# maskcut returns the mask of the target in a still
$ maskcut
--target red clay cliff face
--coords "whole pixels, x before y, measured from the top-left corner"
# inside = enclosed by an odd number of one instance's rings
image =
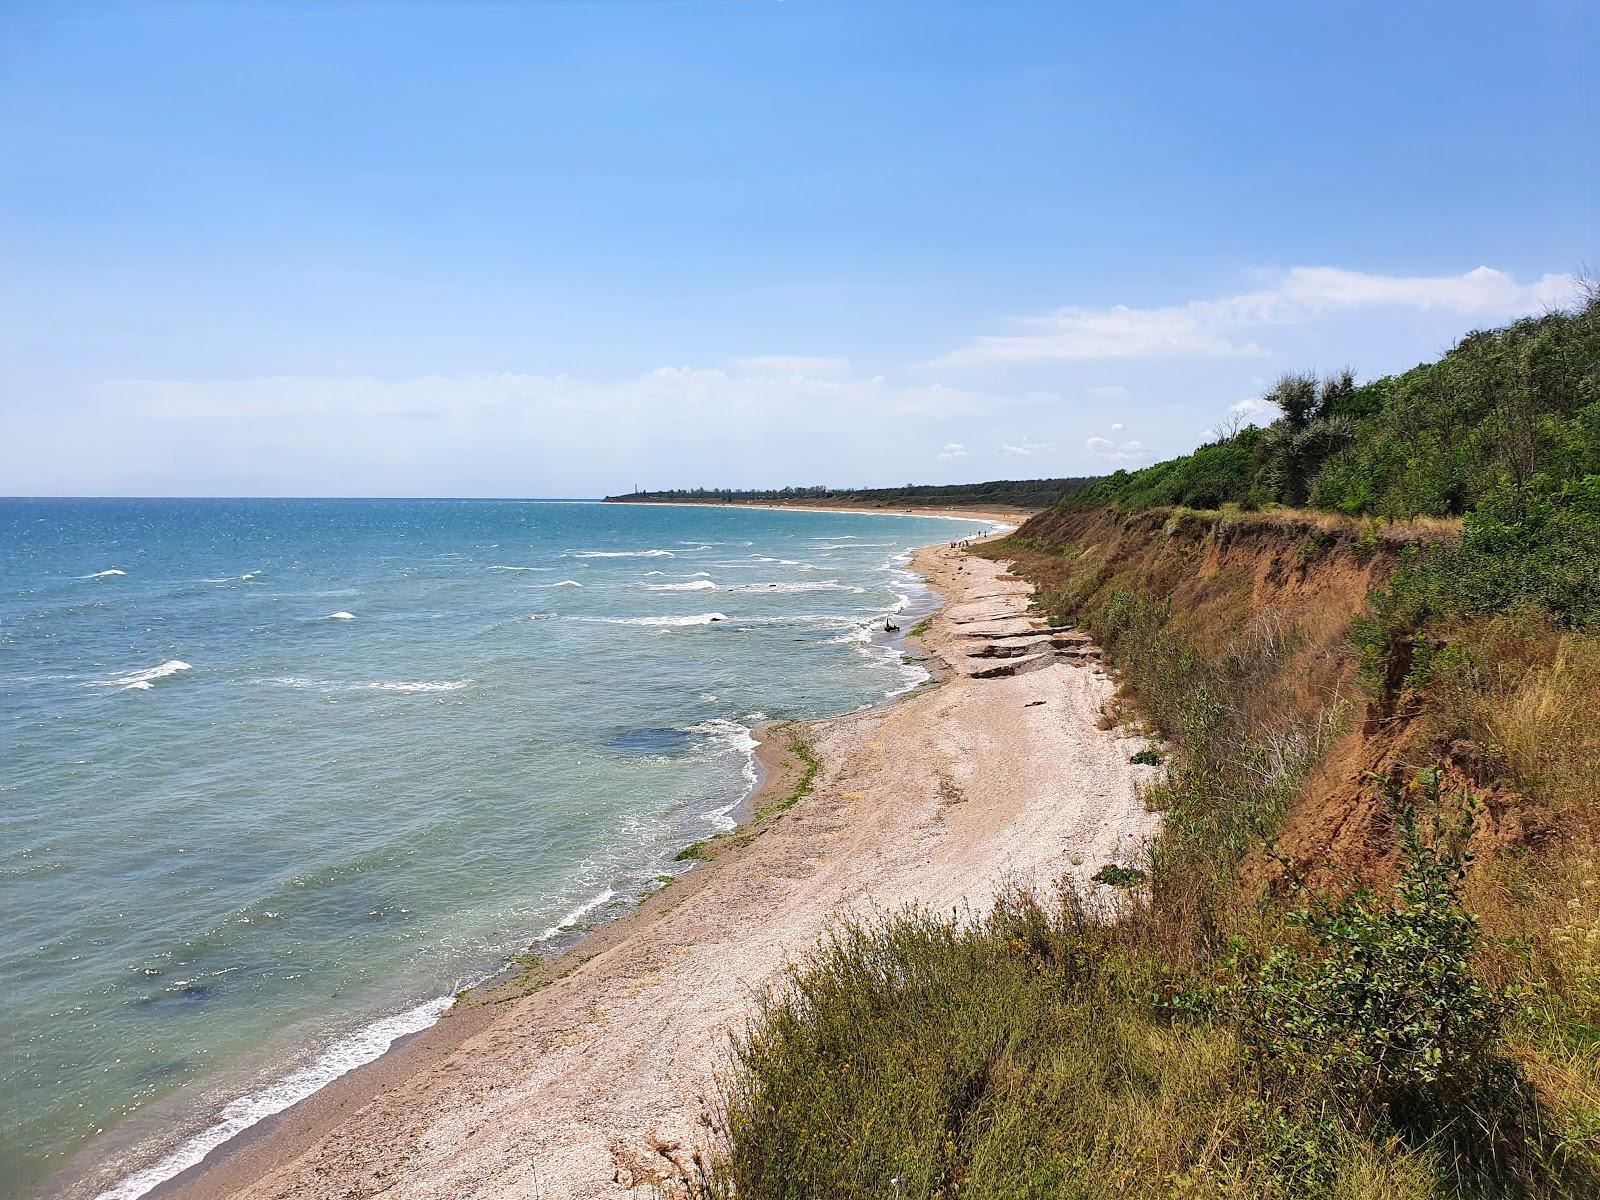
[[[1169,629],[1191,639],[1207,657],[1220,657],[1236,646],[1243,630],[1288,639],[1288,649],[1256,699],[1263,725],[1288,713],[1307,720],[1338,706],[1343,730],[1291,805],[1276,847],[1312,885],[1338,889],[1362,880],[1381,884],[1393,875],[1397,837],[1383,782],[1425,765],[1444,765],[1446,794],[1470,793],[1480,804],[1474,841],[1483,848],[1539,843],[1551,836],[1552,822],[1539,807],[1497,785],[1493,770],[1472,743],[1439,743],[1430,720],[1427,694],[1401,691],[1387,706],[1371,700],[1357,684],[1350,620],[1366,608],[1368,594],[1387,580],[1404,545],[1451,536],[1454,528],[1444,521],[1377,529],[1352,520],[1312,514],[1213,514],[1158,510],[1128,516],[1107,512],[1046,512],[1025,523],[1016,535],[1028,545],[1015,566],[1055,597],[1060,611],[1088,611],[1112,590],[1126,588],[1169,604]],[[1283,886],[1285,868],[1271,856],[1258,852],[1244,864],[1244,885],[1253,892]]]

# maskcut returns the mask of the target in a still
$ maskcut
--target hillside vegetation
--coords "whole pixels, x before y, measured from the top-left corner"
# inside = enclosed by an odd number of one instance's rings
[[[705,488],[641,491],[605,498],[609,502],[768,504],[781,503],[883,507],[929,506],[999,506],[1035,509],[1050,506],[1094,482],[1091,477],[1025,480],[1004,480],[967,484],[937,485],[908,485],[896,488],[870,488],[838,489],[821,486],[768,489],[709,489]]]
[[[1349,376],[1285,378],[1268,395],[1283,415],[1268,428],[1239,430],[1179,459],[1100,480],[984,548],[1036,582],[1043,613],[1092,632],[1121,684],[1114,720],[1140,724],[1166,744],[1168,772],[1146,797],[1165,823],[1140,872],[1101,873],[1122,899],[1105,921],[1104,893],[1006,894],[976,926],[921,912],[848,927],[767,1000],[740,1045],[727,1096],[728,1156],[703,1182],[706,1193],[741,1197],[1384,1197],[1600,1197],[1600,456],[1600,305],[1593,304],[1467,338],[1439,362],[1358,387]]]

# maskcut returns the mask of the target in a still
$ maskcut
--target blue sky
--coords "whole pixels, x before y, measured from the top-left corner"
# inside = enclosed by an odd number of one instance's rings
[[[1186,451],[1285,369],[1352,367],[1365,378],[1432,358],[1465,331],[1563,302],[1594,253],[1591,189],[1600,88],[1600,11],[1589,1],[1286,4],[881,3],[868,0],[446,4],[440,0],[116,3],[8,2],[0,24],[0,492],[32,494],[593,495],[640,485],[880,484],[1094,473]]]

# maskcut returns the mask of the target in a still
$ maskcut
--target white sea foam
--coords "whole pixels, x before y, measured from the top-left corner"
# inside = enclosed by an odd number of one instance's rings
[[[820,581],[752,583],[740,585],[726,589],[733,592],[778,594],[829,591],[837,591],[855,594],[864,594],[866,589],[856,586],[842,584],[836,580]]]
[[[486,570],[517,572],[540,572],[553,571],[554,567],[511,565],[497,565],[488,566]]]
[[[569,579],[553,583],[528,585],[530,587],[537,588],[577,587],[580,588],[584,586],[581,582]]]
[[[625,618],[581,618],[587,622],[620,625],[656,627],[681,627],[705,625],[728,620],[727,616],[719,612],[712,612],[685,616],[672,616]]]
[[[691,581],[679,583],[657,584],[650,584],[644,585],[647,590],[665,592],[711,590],[717,590],[717,584],[709,579],[698,579]]]
[[[126,572],[120,569],[112,568],[84,576],[81,578],[90,579],[120,576],[125,576]]]
[[[688,731],[709,736],[719,750],[737,752],[743,756],[742,774],[745,784],[744,790],[738,799],[708,815],[727,828],[732,828],[735,824],[730,815],[757,785],[759,776],[756,758],[758,743],[749,727],[736,721],[722,718],[715,718],[686,727]],[[754,714],[761,720],[760,714]]]
[[[380,691],[406,694],[415,693],[437,693],[457,691],[470,685],[472,680],[342,682],[322,680],[299,676],[274,677],[270,682],[276,686],[325,692],[364,691]]]
[[[608,888],[572,910],[559,921],[545,930],[535,939],[536,943],[546,941],[575,926],[591,912],[612,900],[616,894],[614,890]]]
[[[287,1109],[351,1070],[377,1059],[399,1038],[432,1026],[452,1005],[454,996],[446,995],[372,1023],[333,1043],[309,1065],[225,1105],[218,1121],[154,1165],[132,1175],[99,1194],[94,1200],[134,1200],[204,1159],[213,1150],[269,1116]]]
[[[674,551],[660,549],[651,549],[642,551],[596,551],[592,550],[578,551],[569,551],[564,555],[581,559],[647,557],[651,558],[668,557],[675,557]]]
[[[106,680],[94,681],[100,686],[120,687],[125,690],[150,690],[155,682],[192,669],[191,664],[175,659],[166,661],[156,666],[122,674]]]
[[[327,615],[324,619],[333,620],[351,620],[355,619],[355,615],[347,611],[339,611]]]

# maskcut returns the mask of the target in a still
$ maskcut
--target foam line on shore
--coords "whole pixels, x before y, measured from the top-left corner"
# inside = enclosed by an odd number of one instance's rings
[[[396,1040],[432,1026],[453,1003],[454,995],[445,995],[374,1022],[334,1042],[309,1065],[229,1103],[223,1108],[221,1119],[153,1165],[131,1175],[96,1196],[94,1200],[134,1200],[202,1161],[215,1149],[270,1116],[289,1108],[348,1072],[379,1058]]]

